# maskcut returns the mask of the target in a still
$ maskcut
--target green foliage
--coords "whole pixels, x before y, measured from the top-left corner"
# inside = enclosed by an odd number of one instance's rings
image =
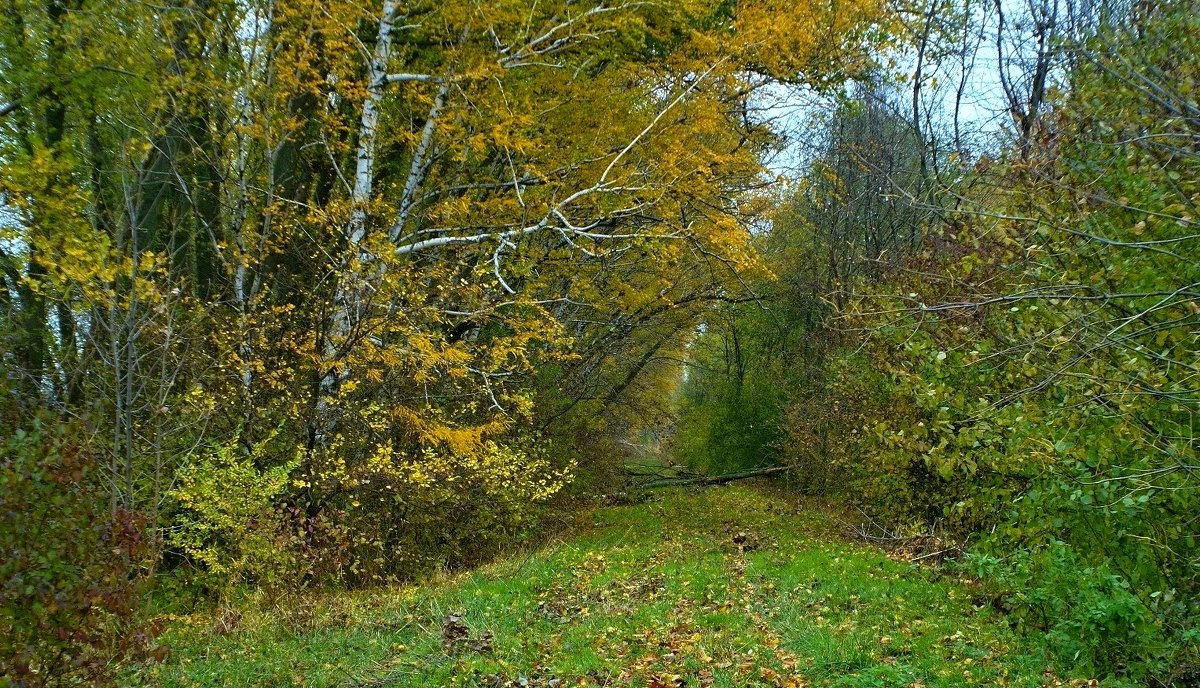
[[[1200,74],[1200,25],[1189,4],[1164,5],[1150,16],[1102,25],[1084,47],[1090,58],[1079,62],[1032,143],[1014,147],[1005,161],[981,164],[953,181],[958,213],[946,216],[918,252],[881,278],[860,274],[857,291],[840,312],[840,325],[866,335],[830,356],[826,377],[784,415],[797,453],[819,446],[829,455],[842,494],[897,530],[938,525],[974,551],[975,570],[1000,603],[1029,626],[1046,631],[1061,656],[1102,672],[1168,680],[1195,660],[1200,593],[1200,543],[1195,536],[1198,396],[1199,255],[1194,209],[1200,198],[1200,157],[1191,145],[1199,119],[1176,114],[1194,106],[1192,88]],[[854,408],[833,425],[822,420],[822,409]]]
[[[139,569],[144,563],[143,518],[109,505],[82,427],[58,423],[51,413],[38,412],[10,432],[0,445],[0,683],[35,686],[82,681],[101,683],[108,677],[111,661],[139,655],[149,649],[150,638],[136,625],[140,589]]]
[[[887,390],[872,376],[870,359],[838,360],[836,353],[846,338],[830,323],[829,316],[859,280],[876,281],[919,243],[929,212],[914,200],[922,193],[921,149],[908,124],[894,114],[891,94],[883,87],[865,86],[820,121],[822,145],[805,175],[787,190],[771,220],[771,230],[758,237],[757,246],[770,273],[755,280],[751,290],[761,297],[749,303],[722,304],[710,317],[689,351],[688,378],[678,401],[678,454],[690,464],[718,472],[783,462],[799,467],[793,476],[808,490],[819,491],[856,475],[853,458],[844,455],[845,442],[832,439],[844,431],[858,431],[874,411],[886,411],[877,401]]]
[[[979,578],[990,595],[1021,625],[1044,632],[1050,646],[1062,661],[1092,672],[1126,669],[1129,662],[1162,662],[1168,645],[1161,626],[1155,623],[1154,609],[1145,605],[1130,589],[1130,581],[1106,564],[1088,565],[1072,547],[1059,540],[1051,540],[1036,551],[1020,550],[1000,556],[977,553],[967,557],[964,568]]]
[[[256,583],[269,588],[281,585],[295,586],[301,582],[285,574],[295,567],[293,551],[281,530],[278,517],[278,501],[288,488],[289,475],[299,463],[299,459],[265,469],[259,468],[272,438],[268,438],[246,451],[237,443],[217,446],[196,463],[180,470],[177,486],[168,494],[178,508],[168,542],[202,569],[200,581],[225,592],[245,583]]]
[[[774,460],[779,437],[778,421],[786,388],[768,373],[781,367],[763,365],[772,352],[754,349],[762,342],[754,341],[753,318],[735,310],[729,329],[704,335],[694,346],[686,380],[678,400],[678,429],[674,439],[674,452],[686,465],[716,474],[757,467]]]
[[[350,584],[366,584],[406,578],[438,568],[456,568],[477,563],[495,555],[502,546],[510,545],[533,526],[542,504],[561,490],[572,476],[573,464],[566,459],[552,459],[548,445],[538,438],[524,437],[505,444],[486,442],[465,452],[447,445],[426,447],[419,457],[380,460],[371,473],[347,485],[341,494],[322,506],[327,518],[336,524],[337,539],[345,549],[347,567],[343,575]]]

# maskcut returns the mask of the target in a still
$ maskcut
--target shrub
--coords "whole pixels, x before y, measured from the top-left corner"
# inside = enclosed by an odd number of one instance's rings
[[[295,551],[280,527],[282,520],[276,503],[288,487],[288,474],[299,464],[297,459],[265,470],[258,467],[273,435],[244,453],[236,442],[218,445],[201,461],[180,471],[177,486],[170,494],[179,509],[168,542],[201,567],[196,582],[224,593],[242,583],[257,583],[268,589],[280,585],[294,586]]]
[[[0,447],[0,683],[34,686],[76,682],[103,683],[113,661],[152,649],[150,633],[136,625],[140,588],[137,573],[144,557],[143,518],[111,504],[101,484],[95,456],[89,449],[79,427],[58,422],[44,411],[13,431]]]
[[[1019,624],[1044,631],[1051,646],[1065,663],[1105,672],[1124,670],[1130,661],[1145,661],[1163,657],[1167,644],[1151,610],[1130,590],[1128,581],[1115,573],[1105,564],[1088,565],[1076,550],[1060,540],[1053,540],[1038,550],[1020,550],[1002,557],[980,553],[970,554],[964,563],[966,568],[981,579],[986,590]]]
[[[514,439],[506,445],[488,441],[455,449],[447,445],[427,445],[419,455],[381,457],[372,463],[373,471],[354,478],[320,510],[343,527],[349,550],[348,582],[357,585],[411,577],[434,567],[459,567],[479,562],[532,526],[540,504],[560,491],[570,479],[574,464],[558,465],[550,459],[546,446],[534,438]]]

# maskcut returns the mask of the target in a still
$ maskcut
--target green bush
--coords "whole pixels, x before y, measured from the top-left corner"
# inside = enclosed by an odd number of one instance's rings
[[[1162,664],[1169,645],[1151,609],[1131,592],[1128,580],[1112,571],[1106,564],[1088,565],[1076,550],[1060,540],[1052,540],[1038,550],[1021,550],[1001,556],[980,553],[968,554],[963,567],[981,580],[989,595],[1022,625],[1044,631],[1052,647],[1063,662],[1093,671],[1110,672],[1127,670],[1130,662]]]
[[[534,526],[541,505],[561,490],[570,479],[574,464],[552,458],[547,446],[538,437],[516,437],[504,444],[486,440],[457,450],[448,444],[427,445],[415,455],[391,454],[374,462],[371,472],[341,483],[341,490],[323,489],[324,503],[304,504],[304,510],[337,525],[335,532],[329,532],[326,545],[338,548],[337,552],[320,552],[321,556],[338,557],[344,563],[341,573],[346,584],[367,585],[412,578],[433,569],[464,567],[486,560]]]
[[[1195,216],[1200,194],[1199,118],[1177,114],[1193,111],[1200,70],[1200,22],[1193,3],[1167,2],[1146,13],[1105,19],[1079,47],[1090,57],[1070,66],[1064,90],[1053,93],[1033,140],[1017,142],[1000,158],[952,173],[956,204],[922,238],[921,249],[902,256],[900,269],[856,277],[835,322],[856,335],[828,356],[823,372],[792,392],[783,415],[787,461],[829,472],[838,497],[862,508],[893,531],[936,524],[973,554],[972,569],[999,603],[1027,626],[1044,630],[1064,661],[1167,684],[1199,665],[1200,559],[1197,426],[1200,253]],[[803,224],[789,229],[820,241],[777,270],[786,281],[801,282],[821,256],[842,246]],[[846,216],[843,198],[810,185],[795,203]]]
[[[199,567],[193,582],[226,594],[240,584],[255,583],[267,589],[298,585],[296,549],[288,534],[283,531],[277,500],[288,490],[288,476],[299,462],[295,460],[265,470],[258,467],[272,438],[268,438],[244,453],[236,442],[219,445],[198,462],[179,471],[177,487],[170,494],[178,510],[167,542]]]

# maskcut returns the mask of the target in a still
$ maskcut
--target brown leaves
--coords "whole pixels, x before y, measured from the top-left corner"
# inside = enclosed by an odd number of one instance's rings
[[[480,677],[480,684],[486,688],[563,688],[569,684],[563,679],[555,676],[541,675],[538,671],[529,675],[523,674],[512,676],[500,673],[487,674]],[[596,685],[603,685],[598,679]]]
[[[739,531],[731,537],[731,541],[739,553],[743,553],[755,551],[759,548],[759,542],[757,537],[750,533],[743,531]]]
[[[469,636],[470,630],[462,620],[463,616],[460,614],[449,614],[442,620],[441,627],[441,637],[443,645],[448,647],[458,645],[467,640]]]
[[[223,607],[218,612],[213,622],[211,629],[212,633],[216,635],[227,635],[235,631],[240,624],[242,616],[241,612],[228,607]]]
[[[459,613],[451,613],[443,618],[441,625],[440,632],[443,649],[448,653],[455,653],[467,651],[479,654],[486,654],[491,653],[494,647],[494,634],[489,630],[483,630],[473,635],[470,628],[463,620],[465,614]]]

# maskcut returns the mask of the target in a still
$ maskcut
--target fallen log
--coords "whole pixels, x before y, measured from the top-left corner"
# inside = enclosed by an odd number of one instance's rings
[[[639,485],[643,489],[649,489],[665,487],[686,486],[709,486],[720,485],[739,480],[770,475],[793,470],[796,466],[774,466],[776,467],[758,468],[716,476],[705,476],[701,475],[673,477],[649,481]]]

